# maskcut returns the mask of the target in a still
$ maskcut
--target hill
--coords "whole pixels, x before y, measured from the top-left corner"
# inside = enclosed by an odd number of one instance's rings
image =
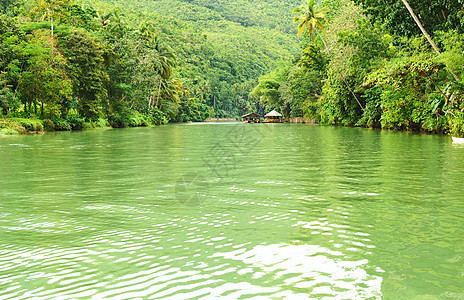
[[[178,66],[176,74],[190,92],[190,96],[205,102],[215,108],[216,116],[236,116],[250,110],[254,104],[247,97],[260,76],[277,66],[279,62],[291,59],[300,52],[296,35],[296,29],[292,21],[291,10],[300,3],[294,0],[285,2],[272,0],[260,1],[253,0],[211,1],[191,1],[169,0],[151,1],[147,0],[135,1],[121,0],[115,1],[107,0],[92,4],[102,10],[116,10],[121,12],[130,23],[148,22],[153,24],[158,34],[170,44],[178,58]]]
[[[296,1],[277,1],[235,0],[227,1],[141,0],[137,1],[121,0],[60,0],[55,3],[47,0],[22,1],[12,0],[0,5],[0,40],[2,44],[0,51],[0,116],[30,118],[53,121],[47,127],[57,130],[81,129],[84,122],[97,122],[117,127],[157,124],[169,121],[200,121],[210,117],[234,117],[261,108],[258,99],[249,96],[259,77],[294,58],[299,52],[299,45],[291,19],[291,10],[297,5]]]

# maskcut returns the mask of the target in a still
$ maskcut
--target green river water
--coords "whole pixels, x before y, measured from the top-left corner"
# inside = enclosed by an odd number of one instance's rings
[[[287,124],[194,123],[145,128],[57,133],[0,138],[0,299],[390,299],[464,299],[464,146],[453,144],[450,137],[356,129]]]

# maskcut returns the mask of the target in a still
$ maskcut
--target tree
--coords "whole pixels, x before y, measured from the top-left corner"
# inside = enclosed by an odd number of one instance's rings
[[[293,18],[293,23],[300,22],[298,26],[298,38],[307,26],[309,34],[311,38],[314,31],[318,28],[322,30],[324,29],[323,23],[327,21],[325,17],[329,10],[327,7],[318,8],[318,9],[315,8],[316,4],[315,0],[308,0],[307,6],[301,6],[298,8],[293,10],[293,13],[301,13],[301,16]],[[361,103],[356,95],[346,80],[346,78],[342,75],[341,77],[347,87],[356,100],[361,109],[364,109]],[[321,35],[319,35],[325,47],[327,52],[329,52],[327,45]]]
[[[406,7],[416,23],[427,40],[438,55],[440,55],[441,54],[439,49],[430,36],[420,21],[409,4],[406,0],[402,0],[403,3]],[[452,75],[456,81],[459,81],[459,77],[453,72],[451,68],[449,68]]]
[[[1,0],[0,3],[0,12],[1,12],[8,15],[16,10],[19,5],[21,4],[19,0]]]
[[[442,30],[456,30],[461,33],[464,29],[461,20],[463,8],[461,0],[408,0],[408,4],[413,7],[417,16],[420,21],[430,33]],[[387,30],[396,35],[404,35],[410,37],[421,32],[412,19],[408,15],[408,10],[405,8],[404,1],[396,0],[353,0],[357,4],[362,4],[366,14],[372,16],[375,22],[379,22],[385,25]]]
[[[293,22],[294,23],[300,22],[298,26],[298,38],[305,30],[307,27],[310,38],[312,38],[314,32],[318,28],[324,31],[324,23],[327,21],[325,17],[329,10],[327,7],[316,8],[316,4],[315,0],[308,0],[307,7],[303,5],[293,10],[293,13],[298,13],[301,15],[294,17]],[[325,43],[323,39],[324,45]]]
[[[174,67],[176,66],[176,58],[172,50],[163,43],[158,36],[155,36],[151,43],[150,48],[156,51],[157,60],[159,61],[159,65],[157,69],[158,74],[164,79],[168,79],[172,76]]]
[[[101,101],[107,96],[107,92],[103,85],[107,79],[107,74],[104,69],[104,52],[100,43],[91,38],[87,33],[82,30],[75,30],[68,35],[61,43],[61,48],[68,61],[68,73],[73,83],[73,91],[74,95],[78,100],[78,107],[81,114],[89,120],[96,120],[99,116],[101,112]]]
[[[54,31],[54,19],[59,21],[64,19],[69,16],[69,10],[73,4],[73,0],[38,0],[36,5],[31,11],[32,16],[39,17],[41,21],[47,18],[51,21],[51,34],[53,37]]]
[[[44,115],[44,108],[45,104],[50,118],[59,116],[61,105],[64,99],[69,97],[71,93],[71,83],[65,72],[65,59],[60,52],[56,50],[56,42],[48,33],[40,32],[34,32],[33,40],[25,47],[24,52],[28,54],[28,68],[22,72],[19,84],[20,95],[24,103],[27,111],[27,103],[31,109],[32,104],[40,104],[42,118]]]

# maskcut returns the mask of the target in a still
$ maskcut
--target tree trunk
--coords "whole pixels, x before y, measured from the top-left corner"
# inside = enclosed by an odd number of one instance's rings
[[[324,45],[327,50],[328,51],[329,51],[327,45],[325,41],[322,37],[320,33],[317,31],[316,31],[319,37],[322,41]]]
[[[439,49],[430,36],[416,15],[407,1],[408,0],[402,0],[403,3],[406,7],[416,23],[432,47],[439,56],[441,54]],[[450,72],[456,81],[459,81],[459,77],[453,72],[451,68],[448,67],[450,71]]]
[[[425,29],[420,21],[412,9],[407,1],[408,0],[402,0],[403,3],[406,7],[416,23],[426,38],[433,48],[437,54],[440,54],[440,51],[436,44],[433,41],[428,33]]]
[[[160,82],[158,92],[156,103],[156,107],[158,108],[159,98],[160,97],[161,83],[162,83],[160,79]]]

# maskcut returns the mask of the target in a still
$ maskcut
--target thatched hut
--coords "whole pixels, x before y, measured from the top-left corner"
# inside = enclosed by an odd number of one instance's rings
[[[242,120],[243,122],[252,123],[259,123],[260,121],[260,115],[256,113],[249,113],[247,114],[242,116]]]
[[[272,110],[272,111],[265,115],[266,119],[266,122],[273,123],[280,123],[282,118],[282,115],[276,111],[274,110]]]

